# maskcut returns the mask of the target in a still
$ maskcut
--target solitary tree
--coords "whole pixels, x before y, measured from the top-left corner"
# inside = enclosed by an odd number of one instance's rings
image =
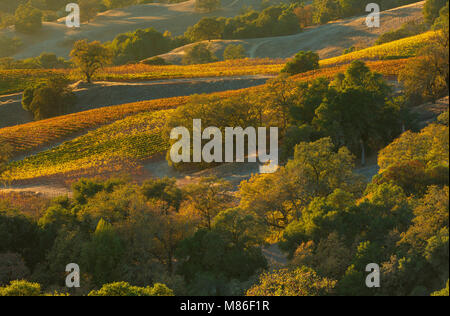
[[[73,49],[70,54],[74,63],[81,71],[84,75],[88,83],[92,83],[92,78],[95,72],[112,62],[112,55],[109,49],[100,43],[101,42],[95,41],[90,43],[85,40],[80,40],[75,43]]]
[[[188,50],[183,58],[183,63],[188,65],[191,64],[200,64],[213,62],[217,61],[217,57],[209,50],[206,44],[202,43],[198,43],[193,46]]]
[[[222,37],[223,30],[223,26],[221,22],[214,18],[208,18],[206,17],[201,19],[198,23],[188,29],[185,35],[189,39],[194,42],[206,40],[219,39]]]
[[[297,53],[293,59],[287,63],[282,71],[283,73],[287,73],[291,75],[295,75],[296,74],[301,73],[319,68],[319,56],[317,53],[310,51],[306,52],[302,51]]]

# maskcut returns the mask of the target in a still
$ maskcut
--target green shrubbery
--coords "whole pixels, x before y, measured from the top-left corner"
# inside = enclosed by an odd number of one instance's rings
[[[367,14],[365,10],[368,3],[374,3],[369,0],[364,1],[356,0],[313,0],[313,22],[319,24],[323,24],[333,20],[358,15]],[[381,10],[385,10],[415,2],[417,0],[381,0],[377,2]]]
[[[19,5],[15,13],[15,27],[16,31],[26,33],[31,33],[38,32],[42,27],[42,12],[28,4],[26,5]]]
[[[192,41],[196,41],[216,39],[232,39],[255,38],[295,34],[301,31],[299,21],[294,12],[296,5],[280,5],[269,7],[260,12],[254,11],[253,10],[233,18],[206,18],[190,28],[186,31],[185,36]]]
[[[293,60],[289,61],[283,69],[282,72],[291,75],[293,75],[320,68],[319,67],[319,56],[317,53],[310,51],[306,52],[302,51],[297,53],[293,59]]]
[[[32,113],[35,120],[39,120],[65,114],[70,111],[75,102],[75,96],[61,77],[58,79],[50,79],[47,83],[43,83],[33,87],[27,88],[24,92],[22,103],[24,109]]]
[[[190,64],[201,64],[214,62],[218,60],[216,56],[211,52],[206,44],[202,43],[194,44],[194,45],[188,49],[183,57],[183,64],[189,65]]]
[[[242,59],[246,57],[246,52],[244,47],[242,46],[244,45],[236,45],[230,44],[232,45],[228,45],[224,51],[223,58],[225,60]]]
[[[172,38],[169,33],[163,34],[157,31],[153,28],[148,29],[139,29],[135,31],[118,35],[109,45],[113,54],[113,62],[116,64],[121,64],[138,62],[147,58],[169,52],[171,50],[179,46],[182,46],[188,42],[182,38]]]

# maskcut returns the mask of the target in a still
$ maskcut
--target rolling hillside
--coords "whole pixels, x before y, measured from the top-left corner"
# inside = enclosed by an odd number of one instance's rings
[[[266,38],[243,40],[215,40],[208,43],[212,51],[221,59],[225,47],[230,44],[241,44],[246,48],[248,57],[255,58],[287,58],[291,57],[301,50],[307,51],[308,50],[317,51],[322,59],[334,57],[341,55],[344,49],[354,46],[361,48],[372,46],[375,42],[379,35],[398,28],[407,21],[423,19],[422,14],[422,10],[424,3],[423,1],[381,12],[380,28],[368,28],[365,23],[366,16],[347,19],[328,23],[329,24],[309,28],[300,33],[295,35]],[[190,44],[183,47],[178,48],[167,54],[160,56],[173,63],[181,63],[181,60],[187,48],[191,47],[194,44]]]
[[[174,35],[182,35],[188,27],[195,24],[204,16],[218,16],[231,17],[239,14],[244,6],[251,6],[256,9],[260,9],[260,0],[223,0],[223,9],[207,14],[195,12],[194,6],[195,0],[190,0],[176,4],[163,4],[157,3],[133,6],[101,13],[90,24],[83,24],[80,29],[68,29],[63,19],[56,23],[44,23],[42,31],[37,35],[14,34],[12,29],[8,30],[9,35],[19,36],[25,44],[24,49],[13,57],[19,59],[38,56],[43,52],[53,52],[59,56],[68,57],[73,43],[80,39],[98,40],[103,42],[112,40],[118,34],[135,30],[141,28],[153,27],[162,32],[168,30]],[[246,47],[249,57],[289,58],[300,50],[311,50],[318,51],[322,58],[328,58],[340,55],[344,49],[352,46],[367,47],[373,44],[378,36],[386,31],[399,28],[405,21],[422,19],[422,9],[424,1],[381,12],[381,28],[368,28],[365,24],[365,16],[332,22],[321,26],[308,28],[303,32],[296,35],[257,39],[226,41],[214,41],[212,49],[221,57],[224,49],[229,43],[241,43]],[[183,54],[188,45],[163,56],[175,63],[179,63]]]
[[[162,32],[168,30],[174,35],[182,35],[188,27],[195,24],[204,16],[219,16],[232,17],[239,14],[243,6],[252,6],[258,10],[260,6],[260,0],[224,0],[222,9],[208,14],[195,12],[195,0],[190,0],[183,3],[171,4],[154,3],[132,6],[121,9],[111,10],[101,13],[89,23],[85,23],[78,29],[70,29],[65,26],[65,18],[56,23],[44,22],[42,31],[37,35],[29,35],[17,34],[11,29],[7,32],[11,35],[20,37],[25,44],[24,49],[13,57],[19,59],[38,56],[43,52],[51,52],[63,57],[68,57],[73,44],[76,40],[83,39],[96,40],[104,42],[113,40],[116,35],[142,28],[152,27]]]

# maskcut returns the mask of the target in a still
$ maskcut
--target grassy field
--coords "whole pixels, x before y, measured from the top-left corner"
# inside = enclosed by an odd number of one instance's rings
[[[13,154],[16,155],[34,150],[63,138],[76,134],[80,132],[122,119],[128,116],[142,112],[150,112],[165,109],[174,108],[186,103],[188,99],[187,97],[176,97],[172,98],[146,101],[102,108],[67,115],[10,127],[0,129],[0,138],[4,139],[12,146]]]
[[[431,31],[425,33],[379,45],[374,46],[364,49],[333,58],[322,60],[320,63],[321,66],[326,67],[332,65],[344,64],[358,59],[363,60],[376,60],[391,59],[406,58],[415,56],[418,50],[423,47],[425,43],[431,39],[436,33]]]

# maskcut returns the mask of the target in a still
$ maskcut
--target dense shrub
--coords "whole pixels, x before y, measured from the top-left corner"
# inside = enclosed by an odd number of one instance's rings
[[[236,45],[230,44],[232,45],[228,45],[224,51],[224,52],[223,56],[224,60],[241,59],[245,58],[246,56],[246,52],[244,47],[242,46],[244,45]]]
[[[207,63],[214,62],[218,60],[216,56],[210,51],[207,45],[203,43],[199,43],[192,46],[191,48],[187,49],[185,56],[183,58],[183,64],[189,65],[190,64],[202,64]]]
[[[63,81],[59,81],[56,79],[51,79],[46,83],[40,84],[37,86],[29,88],[25,90],[22,102],[23,108],[33,114],[35,120],[39,120],[65,114],[70,111],[75,102],[75,96]]]
[[[41,29],[42,25],[42,12],[28,4],[26,5],[20,5],[17,9],[15,13],[15,27],[18,32],[29,33],[37,32]]]
[[[431,25],[433,24],[435,20],[439,17],[440,10],[448,3],[448,0],[427,0],[424,5],[423,12],[424,17],[427,23]]]
[[[91,291],[88,296],[173,296],[173,291],[169,289],[166,285],[162,284],[156,284],[152,287],[148,287],[144,288],[142,287],[132,286],[126,282],[118,282],[114,283],[108,284],[103,285],[101,289],[97,291]]]
[[[260,12],[251,10],[233,18],[207,18],[208,24],[215,26],[210,29],[205,28],[200,24],[205,24],[205,21],[201,21],[197,24],[187,30],[185,36],[193,41],[197,41],[207,39],[233,39],[254,38],[275,36],[295,34],[301,31],[299,21],[294,12],[296,5],[280,5],[269,7]],[[197,36],[193,31],[198,29],[202,30],[201,36]],[[205,38],[205,33],[209,35]],[[215,21],[213,25],[213,20]]]
[[[187,42],[182,38],[172,38],[169,33],[163,34],[157,31],[153,28],[149,28],[147,29],[139,29],[133,32],[120,34],[114,39],[110,45],[113,55],[113,62],[116,64],[123,64],[133,62],[138,62],[144,59],[165,53],[176,47],[184,45]]]
[[[317,53],[310,51],[306,52],[302,51],[297,53],[293,59],[293,60],[289,61],[286,65],[282,71],[283,73],[287,73],[291,75],[295,75],[296,74],[301,73],[319,68],[319,56]]]

